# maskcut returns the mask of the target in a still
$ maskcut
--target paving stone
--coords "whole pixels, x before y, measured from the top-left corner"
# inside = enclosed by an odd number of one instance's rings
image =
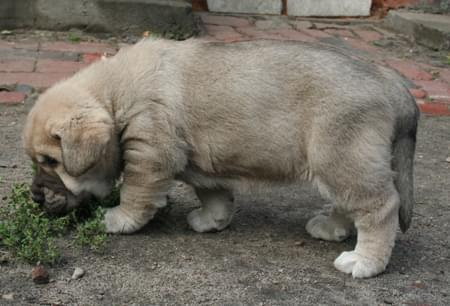
[[[111,45],[102,43],[92,43],[86,42],[74,43],[62,42],[58,41],[56,42],[48,42],[42,43],[40,49],[44,51],[56,51],[60,52],[63,51],[67,52],[84,53],[103,53],[116,54],[116,48]]]
[[[242,40],[245,38],[230,26],[208,25],[207,24],[206,29],[207,33],[221,41],[230,42]]]
[[[446,116],[450,116],[450,104],[442,103],[429,103],[425,101],[421,100],[418,100],[417,104],[421,112],[424,113],[434,115]]]
[[[0,40],[0,49],[24,49],[33,51],[37,51],[38,49],[39,43],[37,42],[12,42],[8,41]]]
[[[426,97],[427,93],[423,89],[411,88],[409,90],[412,95],[417,99],[424,99]]]
[[[261,30],[276,29],[290,29],[292,28],[290,24],[287,21],[280,18],[270,18],[272,19],[261,20],[257,20],[255,23],[256,28]]]
[[[25,59],[36,58],[38,53],[37,51],[25,49],[4,48],[0,48],[0,59],[3,60],[14,60]]]
[[[32,72],[34,69],[35,60],[33,59],[21,59],[17,60],[0,60],[0,71],[3,72]]]
[[[365,30],[355,29],[354,32],[363,40],[367,42],[370,42],[380,40],[383,36],[379,33],[375,31],[371,30]]]
[[[211,12],[239,13],[264,14],[280,14],[282,9],[282,0],[207,0],[208,7]]]
[[[311,29],[313,27],[313,23],[309,21],[305,20],[292,20],[294,21],[289,21],[292,26],[296,29],[302,29],[300,30],[307,29]]]
[[[102,58],[102,54],[100,53],[84,53],[86,54],[82,54],[82,59],[83,63],[90,64],[96,61],[101,59]]]
[[[25,100],[26,96],[24,93],[18,92],[14,92],[0,91],[0,104],[17,104],[22,102]]]
[[[236,29],[236,31],[245,36],[248,36],[255,39],[264,39],[281,40],[285,39],[280,34],[272,33],[267,32],[269,31],[264,31],[256,29],[256,27],[252,26],[248,26],[250,27],[241,27]]]
[[[354,37],[353,33],[348,30],[342,29],[326,29],[325,32],[329,34],[338,36],[343,37],[347,37],[352,38]]]
[[[76,52],[65,52],[59,51],[55,50],[57,51],[39,51],[36,56],[40,59],[50,59],[61,60],[72,61],[76,61],[80,58],[80,54]]]
[[[338,0],[340,1],[332,0],[287,0],[287,14],[291,16],[369,16],[370,14],[371,0]]]
[[[249,26],[250,24],[249,20],[245,18],[234,17],[230,16],[224,16],[208,14],[201,14],[201,18],[204,23],[207,24],[220,25],[236,27]]]
[[[314,38],[303,33],[302,32],[291,29],[280,29],[276,30],[272,30],[267,32],[274,34],[278,34],[287,39],[288,40],[296,40],[306,42],[314,42],[318,41]]]
[[[66,61],[47,59],[39,59],[36,65],[36,72],[40,72],[44,73],[51,72],[59,72],[63,73],[65,72],[69,73],[73,73],[77,71],[86,66],[87,66],[85,63],[81,62],[70,61]]]
[[[450,85],[444,82],[436,80],[432,81],[422,80],[418,80],[420,81],[414,81],[415,84],[419,86],[427,92],[430,99],[443,100],[450,100]]]
[[[320,38],[322,38],[331,37],[331,35],[323,31],[314,29],[302,29],[301,32],[303,32],[313,37]]]
[[[432,80],[433,76],[429,73],[421,69],[419,65],[412,61],[406,60],[393,59],[389,59],[385,61],[389,66],[393,68],[411,80]]]
[[[350,38],[345,38],[345,42],[353,48],[370,54],[373,56],[373,60],[379,63],[382,61],[378,61],[379,55],[379,49],[361,40]]]
[[[444,69],[439,72],[439,79],[440,79],[444,81],[448,84],[450,84],[450,69],[445,69],[444,71]]]
[[[30,73],[19,72],[15,73],[8,73],[0,73],[0,84],[10,85],[15,84],[24,84],[29,85],[37,89],[41,90],[49,87],[58,81],[68,77],[73,74],[69,73],[52,72],[48,73],[38,73],[34,72]]]

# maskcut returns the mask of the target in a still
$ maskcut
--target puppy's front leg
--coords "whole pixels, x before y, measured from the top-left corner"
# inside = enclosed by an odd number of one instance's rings
[[[124,180],[121,189],[121,201],[120,205],[107,210],[105,217],[106,232],[111,233],[132,233],[142,228],[147,222],[153,218],[158,209],[166,205],[166,197],[171,181],[168,171],[158,153],[153,150],[135,144],[131,145],[128,143],[129,150],[125,149],[124,156],[125,165],[124,172]]]
[[[154,216],[158,209],[166,205],[166,197],[168,186],[168,180],[156,181],[146,184],[139,185],[131,184],[125,180],[121,190],[121,201],[120,205],[107,210],[105,216],[106,231],[109,233],[132,233],[140,229],[148,223]],[[149,178],[146,179],[148,182]]]

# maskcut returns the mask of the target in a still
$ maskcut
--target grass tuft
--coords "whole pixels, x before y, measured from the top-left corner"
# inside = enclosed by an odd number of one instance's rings
[[[32,201],[29,185],[23,184],[13,185],[11,193],[7,198],[6,205],[0,207],[0,246],[6,246],[14,256],[23,261],[33,264],[37,262],[53,264],[59,261],[61,253],[56,244],[56,238],[69,233],[73,235],[75,245],[86,247],[94,251],[101,251],[107,243],[107,236],[103,222],[104,210],[101,206],[110,207],[119,204],[119,188],[115,189],[106,199],[99,201],[94,201],[74,211],[66,217],[52,218],[46,215],[37,204]]]

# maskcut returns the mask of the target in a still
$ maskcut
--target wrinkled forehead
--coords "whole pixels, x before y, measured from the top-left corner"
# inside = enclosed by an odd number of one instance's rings
[[[34,107],[28,115],[24,130],[23,137],[23,141],[25,150],[28,155],[34,160],[38,154],[43,154],[48,155],[57,154],[59,150],[58,147],[57,141],[50,136],[50,126],[51,122],[50,120],[49,111],[46,111],[38,107]]]

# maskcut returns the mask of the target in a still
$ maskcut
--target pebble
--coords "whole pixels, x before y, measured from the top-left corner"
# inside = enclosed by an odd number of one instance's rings
[[[74,280],[78,279],[84,276],[85,272],[82,268],[76,267],[73,273],[71,278]]]
[[[293,244],[296,246],[304,246],[305,245],[305,241],[304,240],[301,240],[297,241]]]
[[[2,299],[11,301],[14,300],[14,294],[12,293],[8,293],[10,294],[4,294],[2,295]]]
[[[446,162],[450,163],[450,156],[446,158]]]
[[[45,268],[41,265],[38,265],[33,268],[31,273],[32,279],[35,284],[45,284],[49,283],[49,275]]]

